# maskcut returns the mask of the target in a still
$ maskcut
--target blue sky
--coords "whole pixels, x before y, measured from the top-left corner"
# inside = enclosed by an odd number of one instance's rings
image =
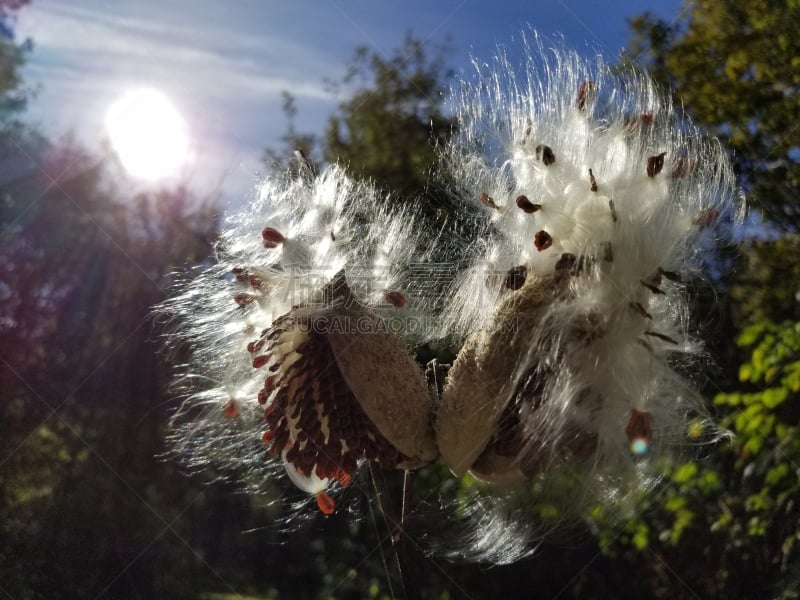
[[[190,174],[194,190],[202,195],[220,182],[226,201],[241,201],[258,177],[258,159],[264,146],[276,146],[286,124],[280,109],[282,89],[295,95],[299,111],[296,124],[299,131],[322,132],[326,119],[340,99],[326,91],[324,79],[340,79],[355,46],[364,45],[386,56],[399,47],[406,32],[434,44],[450,36],[449,64],[457,70],[468,70],[471,57],[490,58],[499,43],[514,48],[514,39],[530,25],[546,36],[563,35],[569,45],[587,54],[601,53],[613,58],[624,44],[627,35],[626,18],[648,10],[670,20],[680,15],[681,0],[663,0],[653,4],[632,0],[609,0],[603,3],[580,0],[482,2],[467,0],[406,1],[356,0],[284,1],[236,0],[35,0],[20,13],[18,33],[33,38],[34,48],[24,72],[27,83],[41,87],[28,115],[53,137],[71,131],[90,148],[98,147],[103,137],[103,119],[107,106],[131,87],[152,86],[170,96],[186,119],[198,158]]]

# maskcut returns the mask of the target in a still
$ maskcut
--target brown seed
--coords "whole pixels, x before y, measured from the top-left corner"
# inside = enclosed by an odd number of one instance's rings
[[[653,281],[647,280],[640,280],[641,284],[655,294],[665,295],[665,293],[662,289],[658,287],[658,283],[654,283]]]
[[[294,405],[294,406],[292,411],[290,415],[289,415],[292,420],[297,420],[300,415],[302,410],[302,406],[300,402],[299,402]]]
[[[262,348],[264,344],[264,340],[251,341],[247,346],[247,350],[250,354],[258,351]]]
[[[321,425],[319,421],[314,421],[305,429],[308,434],[310,439],[314,441],[318,445],[323,442],[321,429]]]
[[[597,192],[598,190],[596,179],[591,168],[589,170],[590,186],[590,190],[593,192]]]
[[[299,447],[296,443],[286,452],[286,460],[291,463],[293,463],[298,459],[299,451]]]
[[[294,465],[297,470],[301,472],[304,476],[309,477],[314,468],[316,460],[315,456],[305,453],[301,453]]]
[[[276,415],[277,410],[276,403],[274,402],[265,408],[263,414],[265,421],[269,422],[274,419],[274,415]]]
[[[398,291],[386,291],[384,294],[386,301],[393,306],[397,308],[401,308],[405,305],[406,301],[406,296],[402,293]]]
[[[654,156],[648,157],[647,168],[647,175],[652,178],[659,174],[662,170],[664,165],[664,158],[667,152],[662,152],[661,154]]]
[[[539,144],[536,148],[536,158],[542,161],[546,167],[554,163],[556,159],[555,155],[552,149],[548,146]]]
[[[257,369],[262,367],[268,363],[270,359],[270,355],[261,355],[253,358],[253,368]]]
[[[279,454],[286,446],[288,442],[289,438],[289,432],[284,423],[278,429],[274,437],[271,449],[273,449]]]
[[[595,82],[587,80],[581,83],[578,90],[576,104],[579,110],[584,110],[587,102],[591,100],[595,87]]]
[[[516,202],[517,206],[526,213],[533,213],[541,209],[541,205],[532,203],[525,195],[521,195],[517,197]]]
[[[231,398],[227,402],[223,408],[223,412],[226,417],[230,418],[235,417],[238,413],[238,405],[235,400]]]
[[[652,317],[646,310],[642,304],[637,302],[630,302],[629,307],[633,309],[636,313],[645,318],[652,319]]]
[[[641,113],[638,117],[634,117],[627,120],[625,124],[625,131],[629,134],[633,134],[643,126],[648,126],[652,123],[654,118],[652,113]]]
[[[555,266],[555,272],[567,271],[571,270],[576,264],[577,258],[574,254],[570,253],[563,253],[557,262]]]
[[[651,417],[649,412],[633,409],[629,420],[625,428],[625,432],[630,442],[632,442],[636,439],[642,439],[649,442],[652,438]]]
[[[256,296],[244,292],[240,292],[242,293],[237,293],[234,297],[235,302],[239,305],[243,307],[250,304],[256,300]]]
[[[601,243],[600,245],[603,251],[603,259],[607,262],[613,262],[613,251],[611,242],[606,241]]]
[[[658,269],[658,273],[667,279],[674,282],[680,282],[681,280],[680,276],[677,272],[664,270],[663,268],[659,267]]]
[[[664,294],[665,292],[659,287],[657,287],[661,285],[661,272],[655,271],[646,279],[640,279],[639,281],[642,285],[655,294]]]
[[[281,408],[274,403],[264,410],[265,421],[271,429],[277,430],[279,428],[279,424],[283,418],[283,412]]]
[[[342,470],[347,474],[351,474],[355,472],[358,468],[357,464],[357,460],[355,456],[351,453],[346,453],[342,458]]]
[[[671,173],[671,177],[674,179],[681,179],[692,173],[694,169],[694,161],[685,157],[679,157],[676,162]]]
[[[488,194],[484,192],[480,195],[480,200],[483,205],[493,209],[497,209],[499,208],[494,201]]]
[[[662,340],[677,346],[678,342],[669,336],[655,331],[649,331],[645,331],[645,335],[648,335]]]
[[[279,245],[285,242],[285,237],[277,229],[270,227],[266,227],[262,232],[263,243],[266,248],[275,248]]]
[[[615,209],[615,205],[613,199],[609,199],[609,206],[611,213],[612,219],[615,224],[618,220],[618,217]]]
[[[540,252],[547,249],[552,246],[553,240],[551,235],[543,230],[541,230],[535,234],[534,239],[534,244],[538,252]]]
[[[303,429],[310,431],[314,428],[314,424],[318,422],[317,418],[316,411],[313,406],[309,406],[301,414],[298,422],[298,426]]]
[[[249,276],[247,269],[240,267],[234,267],[231,271],[234,275],[237,281],[244,282],[248,280]]]
[[[523,285],[527,276],[527,269],[524,265],[510,268],[504,279],[504,285],[507,289],[516,290],[520,289]]]
[[[697,225],[702,229],[709,226],[719,217],[720,213],[717,209],[704,209],[696,216],[693,222]]]

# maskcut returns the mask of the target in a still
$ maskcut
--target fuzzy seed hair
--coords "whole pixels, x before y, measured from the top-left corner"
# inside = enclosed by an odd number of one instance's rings
[[[185,399],[171,421],[172,452],[193,469],[211,468],[221,478],[243,481],[250,492],[266,492],[285,476],[301,489],[315,496],[340,490],[366,459],[378,461],[385,467],[430,464],[438,456],[432,428],[431,399],[424,376],[396,328],[410,312],[408,264],[426,262],[421,236],[428,234],[415,225],[414,216],[393,207],[391,201],[369,184],[356,182],[334,165],[320,174],[266,181],[246,206],[230,215],[222,228],[213,263],[181,282],[177,294],[157,309],[157,314],[167,321],[171,348],[192,353],[190,361],[178,368],[177,387]]]
[[[315,497],[323,513],[334,510],[331,497],[369,460],[389,468],[419,468],[438,460],[469,484],[457,499],[420,503],[420,508],[440,505],[456,526],[440,536],[425,535],[435,550],[462,560],[508,563],[528,554],[560,525],[541,518],[541,502],[560,506],[560,522],[598,505],[621,514],[658,481],[658,468],[717,435],[692,378],[692,367],[703,352],[689,308],[689,294],[720,239],[727,239],[742,218],[744,205],[723,148],[676,111],[644,72],[581,59],[576,53],[548,46],[534,33],[523,42],[525,61],[516,69],[502,52],[490,63],[475,62],[475,77],[465,77],[453,100],[457,127],[435,171],[440,187],[448,189],[456,215],[433,226],[412,199],[403,210],[369,184],[356,182],[334,165],[317,174],[303,164],[299,178],[265,182],[247,205],[226,220],[213,264],[182,283],[180,292],[157,310],[170,324],[173,347],[189,346],[192,355],[178,379],[185,401],[171,421],[174,452],[195,467],[213,466],[220,474],[249,482],[250,490],[264,491],[285,478]],[[434,403],[407,345],[422,342],[451,345],[458,354]],[[366,325],[370,336],[328,327],[345,317]]]
[[[444,153],[445,172],[468,211],[476,212],[473,235],[459,252],[470,262],[451,289],[440,319],[443,334],[463,341],[446,383],[437,412],[436,427],[442,460],[458,475],[468,472],[485,483],[469,510],[476,526],[455,553],[478,560],[507,563],[532,550],[542,529],[520,521],[519,501],[537,483],[581,468],[581,489],[569,495],[590,504],[623,502],[657,482],[654,465],[678,456],[697,443],[700,429],[707,439],[716,435],[687,369],[702,352],[689,311],[689,286],[701,276],[704,260],[742,218],[743,203],[723,148],[677,114],[647,75],[631,68],[614,69],[599,59],[591,65],[572,52],[549,48],[535,35],[526,42],[526,64],[516,70],[502,53],[489,65],[475,63],[476,77],[463,83],[457,99],[458,133]]]

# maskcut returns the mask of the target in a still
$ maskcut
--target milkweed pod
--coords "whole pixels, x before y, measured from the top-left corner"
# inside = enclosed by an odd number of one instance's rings
[[[323,290],[323,303],[298,306],[277,320],[262,336],[274,361],[275,379],[271,381],[272,407],[266,418],[268,429],[278,432],[271,438],[273,454],[284,453],[284,462],[305,477],[348,480],[363,459],[377,461],[383,468],[411,468],[430,463],[437,455],[431,420],[431,403],[423,373],[401,342],[387,330],[385,324],[352,296],[344,275],[341,271]]]
[[[437,437],[443,461],[459,476],[469,471],[478,478],[495,483],[507,483],[532,477],[540,472],[555,458],[591,450],[593,433],[578,426],[579,415],[567,416],[562,406],[553,406],[549,398],[551,385],[558,379],[558,368],[568,369],[568,364],[554,364],[563,359],[572,344],[582,345],[593,335],[599,335],[598,326],[589,316],[577,314],[557,335],[548,326],[549,313],[554,302],[568,301],[572,294],[567,279],[558,274],[528,278],[520,289],[505,297],[488,325],[468,338],[453,364],[443,391],[436,422]]]

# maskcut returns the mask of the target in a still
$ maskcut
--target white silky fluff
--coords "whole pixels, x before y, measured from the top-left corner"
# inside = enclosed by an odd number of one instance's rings
[[[180,284],[180,292],[155,310],[168,324],[170,345],[176,350],[191,352],[191,361],[179,367],[177,386],[185,400],[172,418],[172,453],[192,469],[210,468],[220,479],[236,479],[252,492],[264,492],[290,480],[302,490],[314,494],[334,483],[313,477],[306,480],[290,465],[268,455],[261,437],[265,430],[264,408],[256,399],[265,379],[264,370],[253,368],[253,355],[246,349],[275,319],[289,312],[293,306],[322,301],[322,289],[343,268],[354,298],[377,314],[398,318],[408,313],[407,309],[394,307],[387,299],[386,292],[406,293],[409,263],[426,261],[419,236],[426,234],[404,210],[392,208],[390,200],[370,184],[356,182],[335,165],[316,176],[306,172],[300,177],[264,181],[248,203],[225,219],[212,266],[200,269]],[[262,231],[268,226],[286,238],[272,248],[265,247]],[[250,275],[262,283],[261,288],[250,285]],[[246,271],[237,282],[234,272],[237,268]]]
[[[537,37],[524,47],[526,61],[516,70],[502,54],[490,64],[477,64],[474,82],[465,81],[456,97],[456,135],[444,150],[438,171],[460,204],[459,230],[431,231],[431,221],[415,215],[413,202],[398,210],[371,185],[354,181],[335,165],[316,176],[265,182],[251,201],[225,222],[213,265],[185,283],[182,291],[158,310],[173,321],[172,337],[188,344],[193,356],[180,375],[186,401],[172,420],[175,452],[195,467],[213,467],[223,477],[233,471],[257,492],[291,481],[312,494],[336,484],[327,480],[310,480],[267,455],[261,440],[264,408],[256,399],[265,375],[254,367],[246,345],[294,306],[320,299],[323,287],[343,268],[354,296],[369,309],[393,320],[391,330],[406,341],[435,340],[467,344],[485,334],[516,291],[503,285],[510,268],[525,267],[529,281],[551,277],[564,253],[584,258],[584,269],[566,279],[564,291],[539,308],[536,323],[522,332],[527,348],[505,372],[488,374],[507,383],[531,372],[542,375],[543,402],[522,416],[524,438],[519,451],[541,457],[542,468],[509,485],[475,483],[472,495],[456,503],[457,533],[432,543],[439,551],[463,559],[506,564],[525,555],[556,525],[539,521],[537,503],[547,497],[566,517],[598,502],[618,509],[654,482],[650,461],[675,455],[697,440],[686,435],[690,419],[704,416],[702,400],[679,366],[690,365],[702,349],[692,334],[687,285],[700,275],[704,257],[741,217],[743,206],[722,148],[676,114],[645,74],[631,70],[616,71],[599,59],[591,65],[572,52],[546,49]],[[456,411],[449,428],[458,432],[459,420],[469,410],[494,427],[504,405],[527,400],[512,396],[513,386],[500,386],[491,401]],[[636,457],[625,431],[633,409],[651,415],[653,429],[648,458]],[[575,423],[598,440],[590,457],[565,461],[560,451]],[[599,332],[588,343],[568,333],[589,316]],[[232,270],[242,268],[267,287],[235,283]],[[265,249],[262,229],[272,227],[284,240]],[[648,177],[648,160],[665,152],[662,171]],[[535,150],[539,145],[551,148],[556,161],[545,166]],[[552,236],[552,245],[539,251],[533,241],[540,230]],[[521,194],[542,208],[529,214],[515,204]],[[601,401],[590,410],[576,400],[588,390]],[[579,109],[578,91],[587,80],[593,82]],[[403,307],[388,301],[387,291],[403,294]],[[659,270],[670,275],[652,283]],[[590,190],[589,168],[598,190]],[[232,400],[236,415],[225,414]],[[630,307],[637,303],[649,318]],[[506,351],[502,343],[488,353]],[[665,293],[654,293],[643,280]]]
[[[502,285],[509,269],[525,266],[528,278],[550,278],[565,252],[586,260],[586,267],[528,324],[512,335],[526,335],[527,352],[503,374],[501,383],[470,395],[498,373],[475,373],[474,366],[456,372],[469,380],[463,385],[451,380],[450,398],[446,387],[438,425],[443,456],[469,411],[494,425],[508,402],[533,405],[533,399],[515,396],[515,386],[506,384],[533,372],[542,378],[542,405],[520,414],[525,437],[515,461],[535,455],[543,464],[541,471],[509,487],[482,484],[461,511],[472,518],[474,528],[449,552],[458,557],[498,563],[510,562],[530,552],[547,526],[537,525],[519,497],[536,501],[531,482],[579,471],[585,487],[557,500],[565,517],[598,503],[619,508],[655,482],[652,462],[671,458],[715,432],[704,416],[703,401],[680,367],[691,364],[702,348],[693,335],[687,284],[701,275],[701,268],[716,240],[742,219],[743,203],[723,148],[677,114],[645,73],[629,69],[614,69],[599,58],[591,65],[573,52],[546,48],[538,36],[525,45],[525,63],[517,70],[502,53],[490,64],[475,63],[477,77],[462,84],[456,103],[458,132],[444,154],[444,172],[468,211],[477,211],[473,235],[458,251],[469,262],[452,289],[441,317],[442,334],[471,343],[495,327],[498,308],[509,296],[522,293]],[[634,454],[625,428],[634,410],[651,415],[653,431],[646,458]],[[576,424],[598,440],[596,448],[586,460],[561,460],[561,451],[573,437]],[[477,365],[487,364],[496,352],[503,359],[511,346],[509,337],[487,349]],[[588,317],[597,335],[589,341],[568,333]],[[538,251],[533,237],[542,230],[552,237],[552,246]],[[664,167],[648,176],[648,161],[664,153]],[[541,209],[525,213],[516,203],[521,194]],[[545,166],[542,145],[551,148],[555,161]],[[477,451],[486,442],[464,433]],[[656,293],[641,282],[654,282],[662,272]],[[600,401],[580,403],[587,391]],[[591,191],[590,168],[598,190]]]

